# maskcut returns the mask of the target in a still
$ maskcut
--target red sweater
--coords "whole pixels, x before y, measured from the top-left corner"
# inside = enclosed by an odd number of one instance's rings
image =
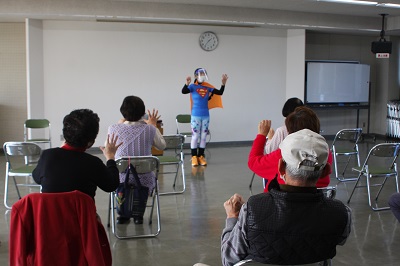
[[[9,240],[9,266],[62,265],[91,266],[111,266],[112,263],[111,252],[107,236],[103,226],[97,219],[94,201],[91,197],[79,191],[59,193],[31,193],[24,197],[13,205],[11,213],[10,233]]]
[[[264,154],[264,147],[266,142],[266,138],[264,135],[258,134],[255,139],[253,143],[252,148],[249,154],[248,162],[248,166],[253,172],[267,180],[267,183],[264,189],[264,193],[268,191],[268,186],[272,179],[277,175],[279,175],[278,168],[278,162],[282,157],[280,149],[274,151],[268,154]],[[319,187],[325,187],[329,185],[330,181],[330,171],[329,175],[320,178],[315,186]],[[332,155],[329,151],[328,164],[332,165]],[[277,179],[280,184],[284,184],[284,181],[280,178]]]

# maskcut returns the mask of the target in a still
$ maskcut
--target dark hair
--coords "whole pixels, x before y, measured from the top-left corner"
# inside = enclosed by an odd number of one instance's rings
[[[282,114],[285,118],[286,117],[296,109],[297,107],[302,106],[304,105],[302,101],[298,98],[294,97],[295,98],[291,98],[286,101],[282,109]]]
[[[122,104],[120,108],[120,111],[124,118],[128,121],[137,121],[141,119],[145,113],[145,107],[144,103],[142,99],[136,96],[129,96],[125,97]]]
[[[291,114],[289,114],[285,120],[285,124],[289,134],[296,132],[303,129],[308,129],[316,133],[320,134],[320,123],[319,119],[316,114],[313,110],[305,106],[300,106],[295,109]]]
[[[65,139],[67,144],[74,147],[81,148],[86,148],[89,142],[94,142],[96,138],[99,131],[99,119],[98,115],[91,110],[87,109],[79,109],[73,111],[69,114],[64,117],[63,122],[63,135]]]

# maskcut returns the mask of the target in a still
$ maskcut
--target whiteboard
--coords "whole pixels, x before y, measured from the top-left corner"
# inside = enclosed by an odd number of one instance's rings
[[[305,103],[309,104],[347,104],[352,103],[357,104],[369,102],[370,65],[352,63],[330,62],[306,62],[306,69]]]

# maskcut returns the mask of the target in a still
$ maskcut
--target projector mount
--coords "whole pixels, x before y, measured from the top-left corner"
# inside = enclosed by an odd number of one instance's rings
[[[384,36],[385,35],[384,26],[385,20],[385,16],[389,15],[387,14],[380,14],[382,17],[382,29],[380,33],[380,41],[386,42],[386,40]]]

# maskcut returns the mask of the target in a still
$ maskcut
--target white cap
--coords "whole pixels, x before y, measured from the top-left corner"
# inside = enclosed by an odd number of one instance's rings
[[[289,165],[296,168],[301,169],[308,171],[318,171],[323,169],[327,162],[329,151],[329,147],[324,137],[308,129],[304,129],[291,134],[290,134],[284,139],[280,145],[281,152],[283,160]],[[314,166],[308,164],[304,165],[303,162],[306,161],[310,161],[314,163]]]

